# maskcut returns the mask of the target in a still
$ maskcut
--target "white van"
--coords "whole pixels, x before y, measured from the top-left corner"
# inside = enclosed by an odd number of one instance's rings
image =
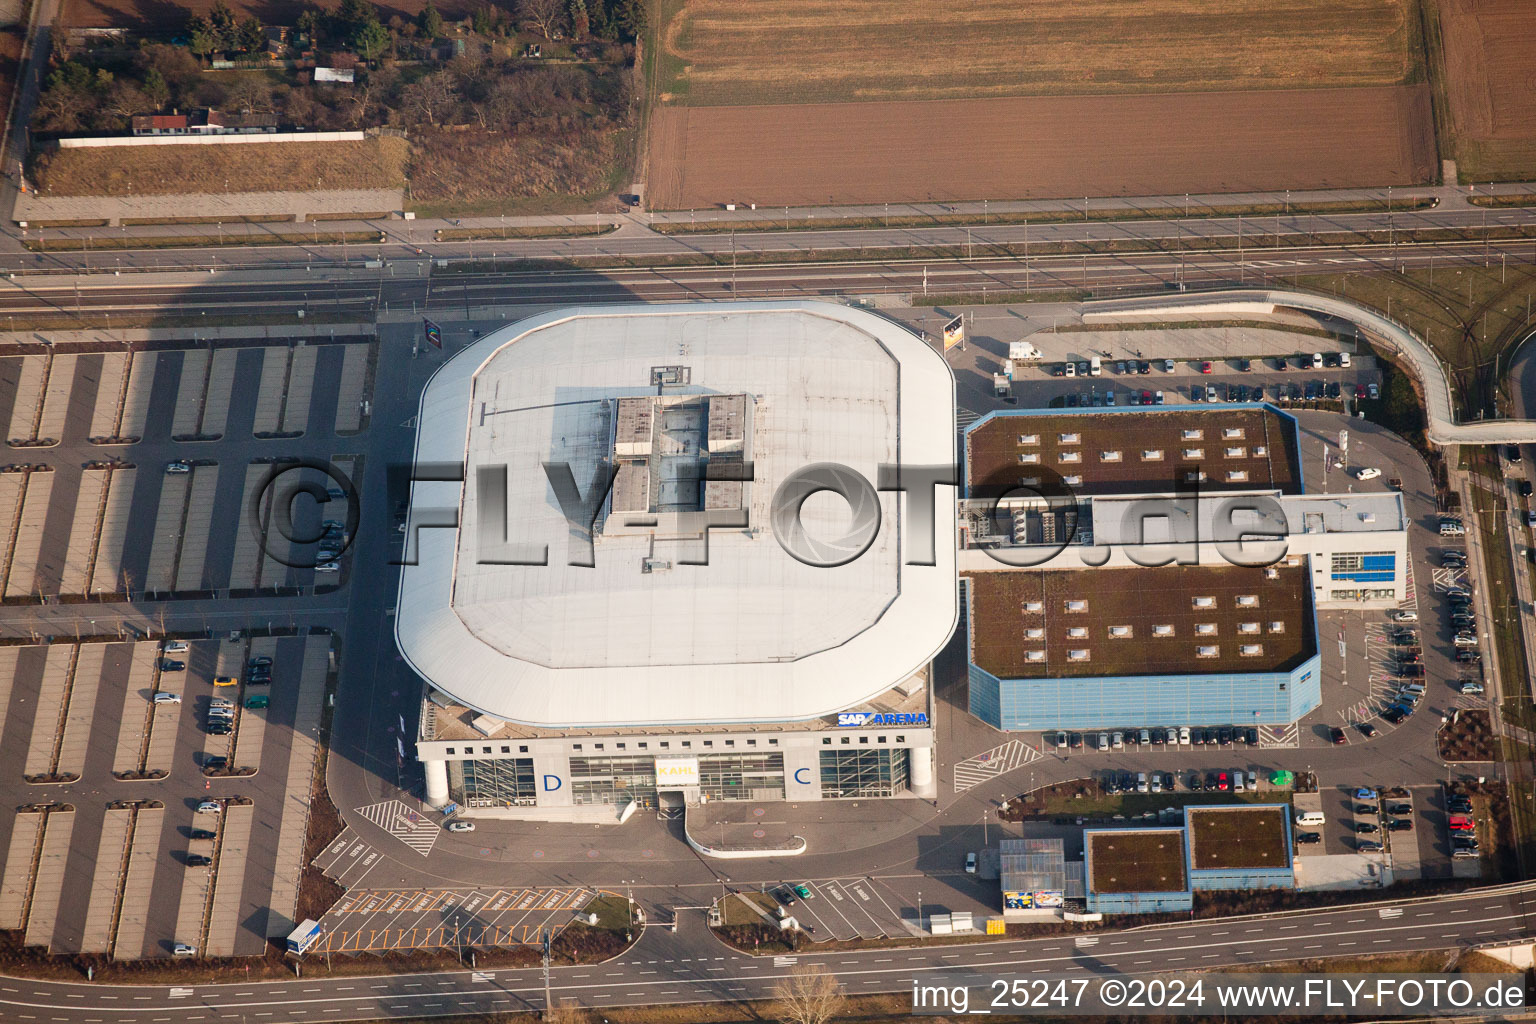
[[[1304,826],[1319,826],[1324,824],[1326,820],[1325,815],[1320,811],[1305,811],[1296,815],[1295,820],[1296,824]]]
[[[1092,356],[1090,360],[1090,368],[1089,372],[1091,376],[1100,376],[1102,373],[1102,365],[1100,356]]]
[[[1232,788],[1233,792],[1241,792],[1245,791],[1245,773],[1241,771],[1234,771],[1232,774]]]

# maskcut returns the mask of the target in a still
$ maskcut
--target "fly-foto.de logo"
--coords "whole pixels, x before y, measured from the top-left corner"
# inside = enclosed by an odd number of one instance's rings
[[[926,712],[910,713],[839,712],[837,725],[841,727],[884,726],[921,726],[925,727],[929,725],[929,717]]]

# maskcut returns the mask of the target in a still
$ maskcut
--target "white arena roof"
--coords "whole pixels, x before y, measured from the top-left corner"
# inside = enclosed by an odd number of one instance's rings
[[[451,358],[430,380],[420,402],[416,463],[465,464],[464,482],[416,481],[412,489],[410,531],[416,538],[415,562],[402,570],[395,634],[403,655],[432,685],[469,706],[507,720],[544,727],[787,721],[815,717],[859,705],[924,666],[950,637],[957,619],[953,486],[935,487],[934,566],[910,565],[909,502],[929,496],[879,492],[880,528],[865,553],[835,568],[805,564],[783,549],[770,522],[770,501],[785,476],[822,462],[846,465],[874,486],[883,465],[949,466],[954,460],[954,381],[941,354],[903,328],[869,312],[824,302],[792,302],[573,307],[535,316],[493,332]],[[566,462],[582,495],[588,495],[600,464],[620,466],[611,499],[597,513],[593,566],[577,565],[589,548],[568,524],[543,466]],[[507,466],[506,542],[548,548],[548,565],[516,564],[490,550],[504,535],[476,482],[481,467]],[[837,539],[849,529],[849,503],[824,491],[805,499],[800,520],[811,539]],[[752,463],[752,479],[745,485],[697,479],[704,458],[712,464]],[[744,504],[748,525],[709,530],[706,550],[695,521],[705,513],[740,516]],[[458,528],[416,528],[432,518],[428,508],[457,511]]]

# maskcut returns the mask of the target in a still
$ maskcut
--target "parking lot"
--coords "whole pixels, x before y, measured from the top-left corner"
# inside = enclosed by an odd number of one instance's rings
[[[468,946],[484,948],[536,944],[562,930],[599,893],[594,889],[578,886],[566,888],[538,888],[352,889],[321,920],[325,934],[318,949],[338,953]]]
[[[261,952],[269,929],[279,930],[292,916],[308,801],[284,795],[287,783],[299,781],[302,796],[313,768],[330,650],[328,635],[232,641],[192,640],[164,653],[159,642],[87,642],[0,648],[0,677],[6,693],[5,741],[28,751],[23,796],[43,806],[16,816],[7,838],[0,920],[26,932],[29,942],[60,952],[110,953],[121,959],[168,954],[170,942],[187,942],[214,953]],[[270,651],[275,663],[271,684],[213,687],[210,680],[223,670],[242,678],[248,651]],[[229,693],[235,706],[232,733],[215,734],[208,712],[214,692]],[[244,777],[205,773],[206,759],[240,750],[231,763]],[[64,801],[71,782],[107,791],[102,798]],[[197,812],[204,798],[222,802],[219,814]],[[247,710],[244,700],[266,696],[269,707]]]

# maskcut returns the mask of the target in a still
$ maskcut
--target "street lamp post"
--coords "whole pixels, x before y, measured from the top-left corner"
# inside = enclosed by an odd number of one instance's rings
[[[920,931],[924,930],[923,925],[922,902],[920,889],[917,893],[917,924]]]

